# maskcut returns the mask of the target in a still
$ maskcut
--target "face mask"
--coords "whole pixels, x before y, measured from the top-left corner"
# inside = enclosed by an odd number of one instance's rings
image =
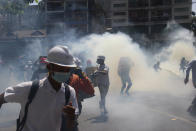
[[[64,83],[65,81],[65,83],[69,81],[71,74],[70,72],[66,73],[60,72],[54,72],[54,75],[53,73],[52,78],[56,81],[60,83]]]

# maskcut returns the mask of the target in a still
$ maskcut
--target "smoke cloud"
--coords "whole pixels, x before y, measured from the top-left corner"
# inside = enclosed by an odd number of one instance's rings
[[[99,55],[104,55],[106,58],[106,65],[108,65],[110,69],[110,83],[111,83],[109,92],[110,100],[116,101],[115,97],[119,96],[120,89],[122,85],[120,78],[117,73],[118,63],[121,57],[129,57],[133,63],[131,69],[130,75],[133,83],[133,85],[130,92],[152,92],[153,94],[160,93],[175,96],[190,96],[188,100],[186,100],[190,102],[193,96],[193,90],[191,81],[188,86],[185,86],[183,82],[185,74],[179,71],[179,64],[182,57],[184,57],[190,61],[195,58],[196,54],[195,48],[193,45],[194,38],[192,33],[185,29],[180,27],[176,29],[172,29],[172,31],[168,33],[168,40],[169,46],[163,48],[157,54],[153,54],[149,51],[141,48],[138,43],[134,42],[132,38],[127,35],[123,33],[119,32],[115,34],[107,33],[101,34],[103,35],[94,34],[78,39],[74,38],[72,33],[70,37],[71,39],[65,41],[64,38],[56,40],[53,45],[60,44],[69,46],[69,47],[74,55],[79,57],[83,61],[83,65],[85,65],[86,60],[91,59],[95,66],[96,58]],[[35,40],[31,45],[25,48],[26,50],[24,53],[25,56],[29,56],[30,59],[35,60],[38,56],[42,55],[46,55],[46,51],[48,50],[39,40]],[[160,61],[162,70],[158,72],[154,72],[153,65],[158,61]],[[19,80],[15,77],[10,77],[14,79],[10,80],[8,85],[16,84]],[[0,76],[1,84],[5,83],[4,79],[5,73],[2,73]],[[0,116],[4,115],[8,107],[4,107],[0,112]],[[5,86],[1,86],[1,91],[5,90]],[[17,113],[13,107],[11,112]],[[165,100],[169,102],[169,99],[165,98]],[[143,100],[142,96],[139,100]],[[128,106],[130,104],[124,103]],[[118,106],[114,104],[115,108]],[[136,106],[133,108],[137,108],[137,104]],[[88,100],[87,105],[88,107]]]

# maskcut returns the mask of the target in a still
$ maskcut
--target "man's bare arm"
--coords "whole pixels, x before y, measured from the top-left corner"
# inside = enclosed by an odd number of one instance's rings
[[[6,103],[5,99],[4,98],[4,93],[0,94],[0,109],[1,107],[4,103]]]

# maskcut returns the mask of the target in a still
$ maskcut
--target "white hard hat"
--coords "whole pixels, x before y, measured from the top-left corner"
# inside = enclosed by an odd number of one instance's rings
[[[49,63],[50,63],[61,66],[68,67],[76,67],[76,65],[75,65],[73,56],[69,53],[68,48],[67,46],[63,46],[57,45],[59,46],[56,46],[51,49],[50,48],[47,58],[46,62],[47,61]]]

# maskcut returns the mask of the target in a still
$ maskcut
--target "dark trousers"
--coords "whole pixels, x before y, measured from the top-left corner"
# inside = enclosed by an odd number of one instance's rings
[[[78,100],[78,102],[79,114],[80,115],[82,111],[82,101]]]
[[[62,124],[61,124],[61,130],[60,131],[68,131],[67,129],[67,119],[66,116],[64,116],[64,115],[62,116]],[[79,129],[78,129],[78,122],[77,119],[75,121],[73,130],[71,130],[71,131],[79,131]],[[69,131],[70,131],[70,130]]]
[[[121,92],[122,94],[125,88],[127,93],[128,92],[132,85],[131,79],[130,79],[129,75],[121,75],[121,79],[122,85]],[[126,87],[126,85],[127,85],[127,86]]]

